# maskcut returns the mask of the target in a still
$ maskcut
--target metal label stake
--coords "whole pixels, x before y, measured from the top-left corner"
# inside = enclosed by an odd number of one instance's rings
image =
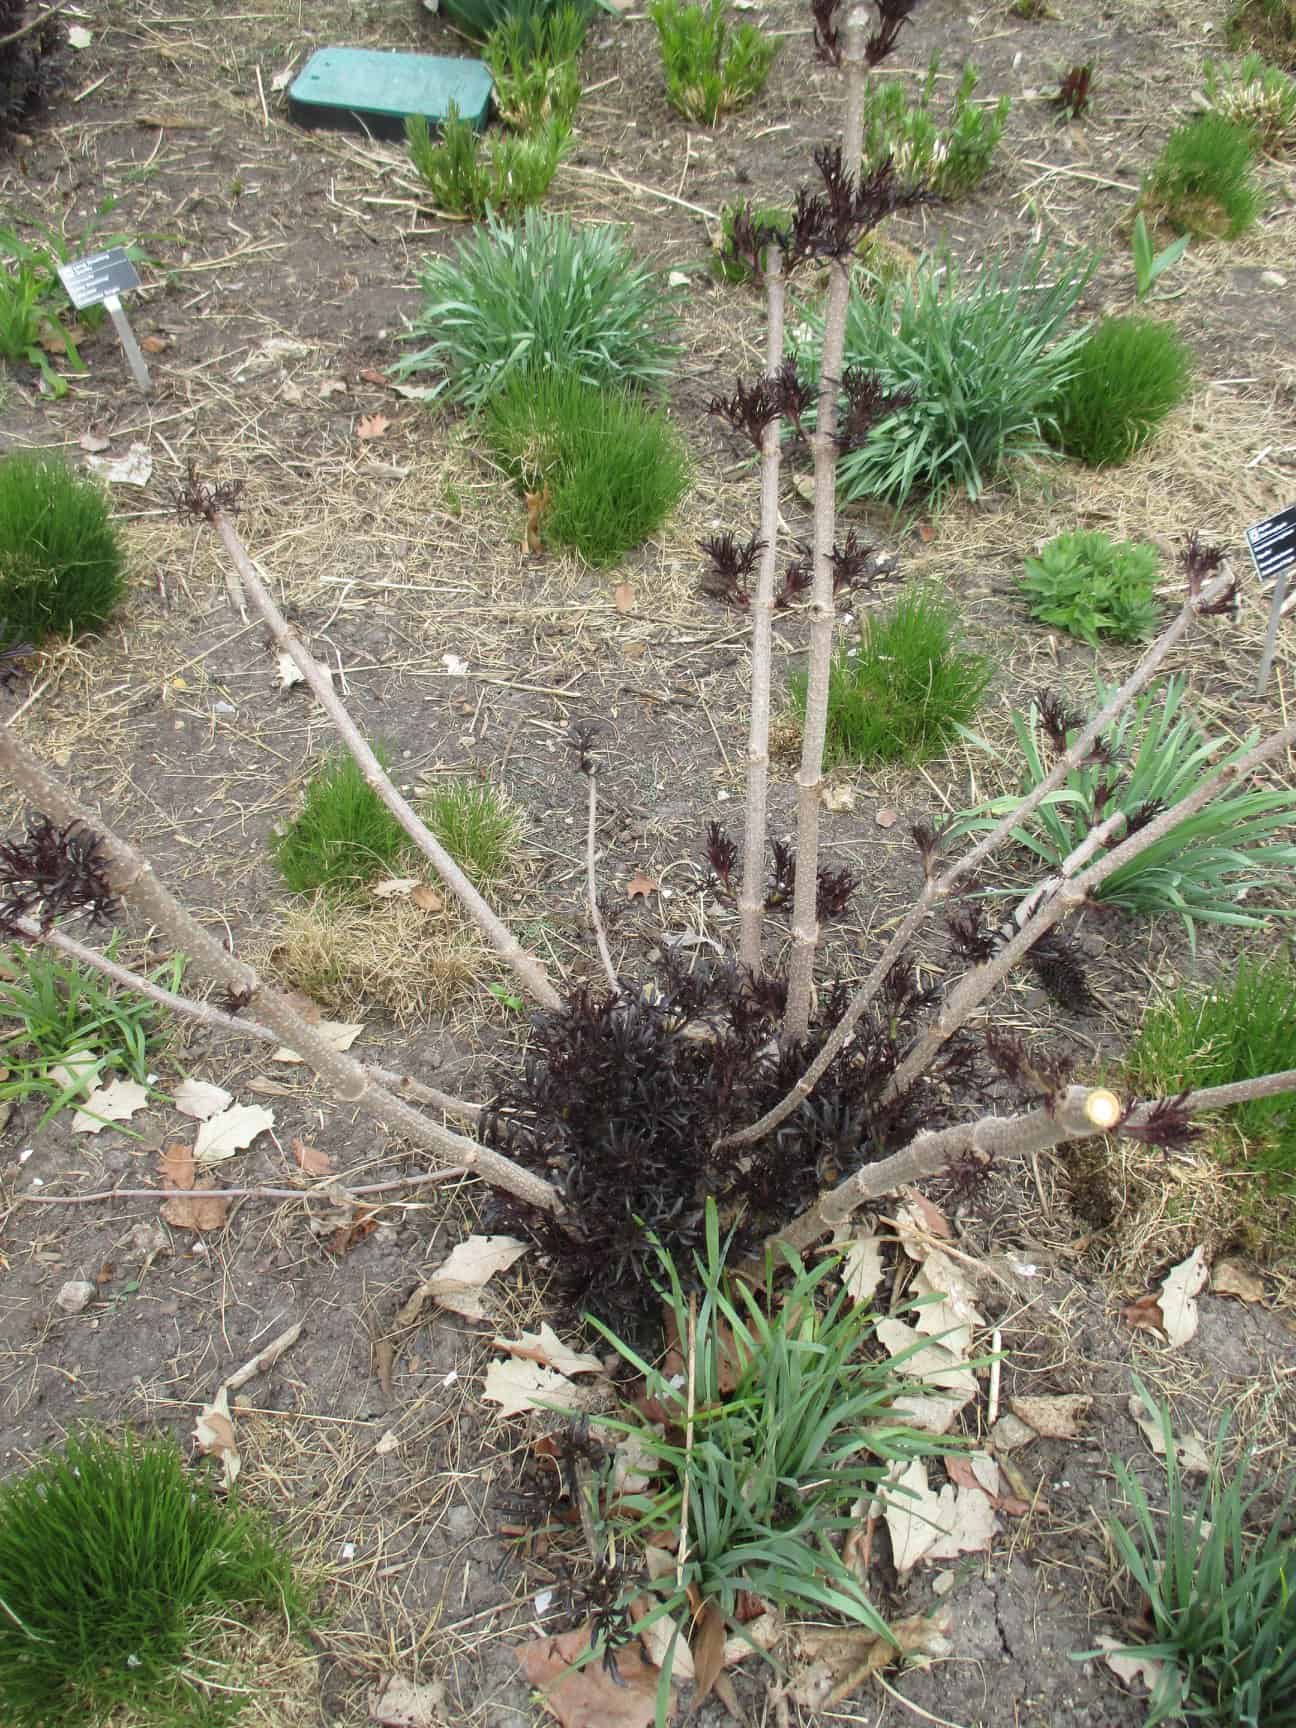
[[[1277,635],[1284,609],[1290,571],[1296,563],[1296,504],[1248,528],[1246,535],[1253,562],[1262,586],[1272,583],[1273,587],[1268,623],[1257,683],[1257,695],[1264,695],[1276,649]]]
[[[148,393],[152,386],[146,361],[119,298],[122,292],[137,287],[140,280],[134,265],[123,247],[115,247],[60,266],[58,274],[77,311],[101,303],[111,318],[133,378],[142,392]]]

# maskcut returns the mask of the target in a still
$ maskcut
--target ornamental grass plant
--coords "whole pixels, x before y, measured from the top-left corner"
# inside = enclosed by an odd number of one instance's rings
[[[1252,137],[1247,127],[1233,122],[1218,113],[1204,113],[1179,125],[1170,135],[1143,185],[1139,204],[1160,217],[1177,233],[1199,238],[1236,239],[1256,222],[1263,208],[1263,195],[1254,175]]]
[[[107,494],[97,482],[56,459],[16,451],[0,458],[0,648],[74,636],[97,629],[107,621],[125,593],[126,555]]]
[[[1154,318],[1138,314],[1104,319],[1087,334],[1076,355],[1071,373],[1062,386],[1056,409],[1056,441],[1063,451],[1091,467],[1115,466],[1132,458],[1151,438],[1160,424],[1188,395],[1194,374],[1191,352],[1173,328]]]
[[[377,877],[395,874],[410,845],[398,822],[365,779],[362,770],[349,754],[335,754],[316,768],[305,787],[300,810],[274,844],[274,859],[289,890],[302,895],[322,890],[335,897],[351,897]],[[377,749],[378,758],[386,766],[386,753]]]

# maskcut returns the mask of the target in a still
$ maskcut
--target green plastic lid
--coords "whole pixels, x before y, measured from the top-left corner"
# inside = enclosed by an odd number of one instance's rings
[[[461,116],[480,130],[486,123],[492,90],[491,76],[483,61],[408,53],[339,48],[317,50],[288,89],[291,117],[307,126],[365,131],[382,138],[402,138],[406,117],[421,114],[434,129],[442,124],[453,102]]]

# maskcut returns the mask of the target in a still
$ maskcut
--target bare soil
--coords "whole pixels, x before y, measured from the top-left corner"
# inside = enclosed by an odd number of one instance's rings
[[[504,784],[530,817],[525,857],[501,909],[568,984],[598,977],[583,899],[584,788],[561,741],[574,719],[608,726],[598,844],[619,968],[645,978],[667,937],[732,937],[732,914],[706,891],[699,845],[708,819],[741,821],[746,621],[699,594],[699,536],[755,521],[755,473],[705,412],[709,397],[761,363],[760,299],[712,281],[709,238],[723,202],[786,202],[839,122],[836,76],[814,62],[807,11],[783,0],[743,13],[783,38],[767,92],[713,132],[684,125],[665,104],[652,29],[641,13],[596,22],[586,54],[577,146],[549,202],[578,218],[624,223],[642,255],[687,277],[684,356],[670,401],[697,463],[694,491],[666,531],[611,573],[521,553],[523,504],[459,421],[396,395],[384,375],[418,306],[418,268],[463,232],[427,212],[399,149],[291,124],[278,78],[324,44],[470,51],[414,0],[226,7],[96,0],[67,94],[0,165],[5,221],[138,238],[150,258],[129,309],[155,378],[149,398],[134,392],[109,326],[86,340],[89,373],[53,402],[19,366],[0,387],[0,447],[80,452],[86,432],[149,448],[151,483],[115,492],[133,556],[130,600],[103,637],[45,653],[5,702],[23,730],[241,953],[271,958],[289,905],[266,846],[331,737],[301,688],[281,688],[267,634],[231,607],[215,541],[176,516],[172,496],[188,465],[244,484],[239,528],[315,655],[333,666],[361,729],[389,744],[402,787],[466,772]],[[319,1569],[325,1612],[306,1664],[256,1677],[248,1720],[363,1724],[374,1685],[389,1672],[445,1684],[444,1720],[495,1728],[538,1720],[514,1646],[567,1623],[560,1568],[497,1534],[527,1459],[526,1431],[480,1398],[490,1341],[544,1313],[543,1272],[524,1259],[501,1281],[494,1327],[430,1317],[403,1348],[386,1387],[373,1347],[416,1282],[476,1224],[484,1197],[468,1184],[401,1195],[345,1253],[328,1251],[338,1222],[289,1151],[301,1136],[351,1181],[382,1182],[419,1168],[417,1159],[258,1047],[184,1028],[156,1056],[163,1087],[191,1073],[275,1108],[275,1130],[219,1173],[242,1186],[301,1187],[302,1199],[240,1201],[210,1237],[161,1225],[155,1200],[27,1204],[155,1183],[157,1149],[193,1128],[163,1104],[91,1139],[20,1107],[0,1134],[0,1394],[4,1469],[17,1469],[80,1421],[164,1425],[181,1437],[224,1376],[295,1319],[301,1340],[236,1400],[244,1486]],[[1003,1353],[1001,1395],[1080,1391],[1094,1397],[1082,1438],[1015,1453],[1030,1503],[983,1555],[899,1580],[881,1551],[872,1585],[891,1617],[946,1603],[953,1654],[927,1671],[895,1672],[806,1721],[1116,1728],[1145,1714],[1104,1665],[1073,1658],[1139,1615],[1118,1577],[1103,1517],[1120,1506],[1109,1457],[1132,1459],[1155,1495],[1158,1469],[1127,1412],[1132,1370],[1170,1398],[1177,1423],[1210,1437],[1226,1412],[1265,1470],[1281,1473],[1296,1407],[1290,1267],[1271,1257],[1263,1305],[1206,1295],[1199,1334],[1177,1353],[1121,1320],[1120,1306],[1199,1242],[1237,1250],[1235,1214],[1151,1149],[1136,1151],[1169,1197],[1125,1225],[1121,1165],[1075,1154],[996,1174],[956,1215],[962,1249],[999,1270],[982,1294]],[[857,515],[908,574],[945,585],[1000,668],[982,729],[993,753],[963,747],[921,769],[837,775],[855,802],[824,817],[828,858],[861,874],[835,963],[853,975],[918,885],[907,821],[956,809],[1013,782],[1008,707],[1047,680],[1086,696],[1094,656],[1025,620],[1013,590],[1021,557],[1063,526],[1100,526],[1174,548],[1189,527],[1228,544],[1241,570],[1243,527],[1291,499],[1296,451],[1291,265],[1296,235],[1291,168],[1266,163],[1267,216],[1241,244],[1192,247],[1159,311],[1188,336],[1201,361],[1196,393],[1142,458],[1108,475],[1061,465],[1020,472],[975,508],[954,503],[936,525]],[[1041,236],[1103,250],[1087,310],[1131,305],[1127,220],[1141,174],[1191,95],[1221,22],[1197,4],[1067,2],[1039,21],[925,0],[896,60],[914,78],[937,47],[949,74],[974,57],[985,97],[1015,97],[1003,153],[975,197],[894,224],[910,252],[944,244],[965,261],[1017,255]],[[1022,977],[992,1006],[1000,1022],[1045,1027],[1093,1072],[1125,1043],[1150,989],[1227,965],[1237,941],[1086,913],[1078,929],[1102,1012],[1068,1017]],[[485,987],[501,980],[478,953],[475,984],[442,1007],[436,976],[399,1024],[371,1004],[357,1052],[474,1098],[519,1061],[527,1024]],[[1245,569],[1243,614],[1179,658],[1209,719],[1239,735],[1291,700],[1294,664],[1288,624],[1267,699],[1251,694],[1265,609]],[[1093,115],[1064,127],[1045,99],[1069,65],[1097,62]],[[747,1664],[736,1681],[744,1721],[782,1721],[764,1673]],[[55,1306],[62,1283],[85,1277],[99,1293],[76,1317]],[[796,619],[778,624],[780,682],[804,641]],[[780,764],[774,830],[792,825],[791,765]],[[782,504],[790,536],[808,535],[808,509],[790,486]],[[955,963],[936,934],[921,956],[936,981]],[[164,952],[139,930],[126,953],[155,964]],[[1099,666],[1110,679],[1132,662],[1116,649]],[[637,870],[658,890],[625,898]],[[986,1427],[985,1387],[968,1431]]]

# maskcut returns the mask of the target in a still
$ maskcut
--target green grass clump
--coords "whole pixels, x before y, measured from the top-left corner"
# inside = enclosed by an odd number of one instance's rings
[[[1179,823],[1093,890],[1094,899],[1139,915],[1179,914],[1194,942],[1197,921],[1257,928],[1271,917],[1294,915],[1296,905],[1263,908],[1246,904],[1257,892],[1276,889],[1290,893],[1296,847],[1289,835],[1296,818],[1296,788],[1258,784],[1229,792],[1226,783],[1219,797]],[[1100,820],[1121,811],[1134,818],[1172,808],[1198,787],[1203,777],[1239,759],[1259,740],[1255,732],[1227,751],[1225,738],[1208,736],[1185,706],[1185,680],[1176,676],[1147,691],[1125,709],[1105,736],[1104,760],[1091,759],[1071,771],[1063,787],[1049,795],[1027,825],[1014,828],[1013,837],[1053,871],[1076,850]],[[1020,793],[993,800],[958,818],[957,832],[989,828],[1015,808],[1022,794],[1033,790],[1051,769],[1053,750],[1044,740],[1038,704],[1028,714],[1014,713],[1013,724],[1025,766]],[[1077,717],[1066,729],[1068,740],[1084,723]],[[1125,837],[1120,835],[1095,855],[1101,858]],[[1111,693],[1099,684],[1098,703],[1105,703]]]
[[[1257,221],[1263,206],[1262,192],[1254,177],[1252,139],[1247,127],[1235,124],[1216,113],[1206,113],[1183,123],[1172,132],[1144,183],[1139,203],[1162,217],[1177,232],[1199,238],[1237,238]]]
[[[488,145],[470,122],[462,119],[454,102],[449,103],[439,139],[433,142],[425,116],[413,115],[406,119],[406,138],[411,161],[430,192],[437,211],[478,218],[490,212],[523,211],[543,201],[571,138],[569,119],[555,115],[534,130],[518,134],[497,135]]]
[[[1296,70],[1296,0],[1234,0],[1225,19],[1225,43],[1231,49],[1237,51],[1251,49],[1258,51],[1268,60]]]
[[[1250,135],[1257,150],[1280,154],[1296,146],[1296,80],[1280,68],[1267,64],[1259,53],[1252,52],[1232,71],[1208,59],[1204,66],[1206,98],[1212,109],[1229,122],[1244,127]]]
[[[443,0],[441,14],[456,28],[477,40],[486,42],[498,28],[516,22],[528,28],[534,23],[545,20],[568,6],[587,22],[599,8],[599,0]]]
[[[931,58],[926,78],[912,97],[903,81],[869,79],[865,87],[864,128],[864,161],[877,162],[891,155],[900,178],[928,186],[937,196],[952,197],[971,190],[985,178],[1003,133],[1011,107],[1011,99],[1004,94],[992,108],[982,108],[972,100],[979,81],[978,69],[968,61],[944,117],[936,110],[935,95],[940,62],[938,53]]]
[[[117,990],[92,971],[60,959],[43,945],[22,945],[0,953],[0,1022],[5,1023],[0,1104],[38,1098],[47,1101],[42,1123],[110,1078],[125,1077],[144,1084],[166,1031],[162,1010],[143,997]],[[181,956],[148,974],[152,980],[175,992],[185,967]],[[117,944],[115,934],[106,947],[110,959]],[[57,1068],[66,1069],[66,1078],[54,1074]]]
[[[348,754],[333,757],[318,767],[306,785],[301,810],[274,844],[275,860],[288,888],[298,894],[320,890],[346,897],[377,877],[395,873],[410,844],[403,830],[366,781],[357,762]],[[383,751],[375,751],[385,768],[389,764]]]
[[[688,488],[689,464],[685,442],[666,415],[624,390],[594,390],[570,373],[519,375],[488,406],[484,430],[497,455],[531,492],[545,495],[539,527],[544,542],[577,551],[593,565],[613,565],[661,525]]]
[[[67,637],[97,628],[107,620],[125,592],[125,555],[107,496],[95,481],[66,467],[61,461],[15,452],[0,459],[0,648],[24,641],[38,643],[52,636]]]
[[[725,0],[709,0],[703,5],[685,0],[650,0],[648,11],[658,35],[669,102],[685,119],[714,126],[723,115],[742,108],[764,89],[779,43],[748,22],[732,28],[725,18]]]
[[[961,490],[975,500],[1012,459],[1044,454],[1056,396],[1072,369],[1083,332],[1066,330],[1093,266],[1073,256],[1053,257],[1041,246],[1008,279],[994,266],[966,282],[951,262],[892,278],[876,297],[854,293],[849,304],[844,365],[878,373],[884,389],[912,391],[914,400],[875,428],[863,448],[844,454],[838,465],[839,486],[845,499],[876,497],[901,507],[918,497],[936,508],[951,491]],[[801,358],[811,362],[820,331]]]
[[[554,10],[507,18],[490,33],[482,54],[494,81],[494,104],[501,118],[509,126],[524,133],[542,133],[555,122],[569,126],[582,93],[577,59],[584,41],[588,22],[585,14],[568,3]]]
[[[1096,648],[1103,636],[1120,642],[1145,639],[1155,627],[1160,613],[1154,596],[1159,558],[1155,547],[1145,543],[1115,540],[1101,531],[1064,533],[1051,540],[1036,557],[1025,559],[1026,574],[1019,582],[1028,599],[1032,618],[1057,626]]]
[[[1288,958],[1257,960],[1242,956],[1233,975],[1210,989],[1181,989],[1149,1006],[1124,1062],[1131,1086],[1144,1096],[1169,1097],[1183,1091],[1239,1082],[1296,1068],[1296,968]],[[1245,1142],[1244,1164],[1286,1181],[1296,1181],[1296,1099],[1286,1094],[1231,1106],[1225,1117]]]
[[[256,1615],[295,1617],[304,1607],[287,1557],[248,1513],[217,1499],[205,1482],[188,1473],[173,1443],[90,1434],[69,1439],[64,1450],[0,1486],[0,1718],[12,1728],[93,1728],[121,1711],[133,1711],[132,1720],[165,1728],[230,1721],[241,1700],[195,1685],[194,1676],[222,1628]]]
[[[1058,446],[1090,467],[1118,465],[1130,459],[1151,437],[1163,419],[1185,399],[1191,386],[1193,370],[1190,350],[1174,330],[1156,319],[1139,315],[1104,318],[1088,335],[1076,356],[1073,370],[1063,385],[1056,410]]]
[[[395,368],[398,376],[436,369],[445,375],[439,388],[452,403],[478,409],[517,375],[548,370],[572,372],[591,386],[626,385],[656,389],[666,384],[677,349],[677,301],[656,273],[641,265],[620,233],[611,226],[576,227],[569,218],[531,210],[517,226],[505,226],[489,216],[485,228],[457,247],[455,257],[430,260],[421,279],[424,303],[411,335],[427,343]]]
[[[1203,1489],[1194,1502],[1187,1500],[1168,1407],[1157,1403],[1136,1378],[1136,1392],[1162,1430],[1168,1506],[1164,1516],[1152,1508],[1140,1477],[1120,1457],[1112,1460],[1115,1477],[1132,1510],[1132,1529],[1115,1519],[1107,1524],[1118,1554],[1145,1602],[1152,1632],[1145,1642],[1122,1646],[1121,1653],[1164,1664],[1149,1701],[1146,1728],[1172,1721],[1210,1724],[1217,1728],[1293,1728],[1296,1718],[1296,1544],[1288,1522],[1294,1498],[1289,1489],[1277,1507],[1268,1501],[1269,1472],[1250,1490],[1245,1481],[1254,1461],[1248,1451],[1229,1469],[1223,1464],[1228,1418],[1221,1424]]]
[[[687,1627],[701,1601],[739,1633],[739,1599],[751,1594],[799,1619],[833,1612],[886,1638],[884,1619],[833,1544],[840,1534],[859,1526],[853,1505],[883,1488],[893,1467],[939,1452],[938,1439],[896,1420],[891,1407],[902,1391],[940,1392],[899,1374],[895,1360],[878,1352],[873,1336],[878,1316],[866,1304],[852,1305],[830,1257],[807,1269],[795,1254],[767,1255],[763,1282],[756,1287],[727,1273],[714,1200],[706,1201],[706,1251],[684,1275],[664,1249],[657,1249],[666,1280],[662,1294],[680,1339],[692,1339],[690,1382],[656,1368],[596,1318],[588,1319],[643,1381],[658,1418],[651,1423],[634,1407],[607,1425],[631,1436],[650,1481],[632,1494],[614,1487],[609,1463],[602,1498],[616,1518],[611,1534],[650,1544],[688,1525],[681,1560],[653,1585],[634,1580],[631,1591],[647,1590],[654,1601],[653,1613]],[[667,1701],[676,1645],[670,1640],[658,1702]]]
[[[906,593],[884,612],[863,617],[857,643],[835,653],[830,672],[825,765],[922,761],[943,749],[974,716],[993,675],[992,661],[962,645],[957,608],[935,592],[919,588]],[[795,709],[804,716],[807,676],[801,672],[789,682]]]
[[[429,829],[478,887],[487,887],[514,872],[523,823],[519,811],[490,783],[467,779],[455,779],[438,786],[423,803],[420,812]]]

